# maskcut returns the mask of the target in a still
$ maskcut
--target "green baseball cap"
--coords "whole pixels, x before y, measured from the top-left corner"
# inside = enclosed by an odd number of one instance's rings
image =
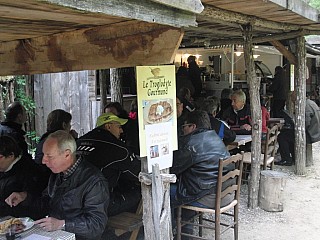
[[[127,123],[128,119],[124,119],[120,118],[112,113],[104,113],[98,117],[97,120],[96,126],[98,127],[110,122],[114,121],[119,123],[121,125],[125,125],[123,124]]]

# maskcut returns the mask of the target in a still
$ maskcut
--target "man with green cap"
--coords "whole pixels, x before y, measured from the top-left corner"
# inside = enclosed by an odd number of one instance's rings
[[[140,185],[138,177],[141,167],[141,162],[127,147],[124,142],[120,141],[120,136],[123,131],[122,126],[129,120],[120,118],[112,113],[104,113],[98,117],[96,125],[97,127],[77,140],[77,153],[83,156],[88,161],[100,169],[103,174],[109,182],[110,200],[108,215],[111,216],[118,214],[125,211],[134,211],[141,197]]]

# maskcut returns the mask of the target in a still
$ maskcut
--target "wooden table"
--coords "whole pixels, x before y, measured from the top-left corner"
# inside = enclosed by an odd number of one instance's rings
[[[22,240],[27,237],[33,234],[42,235],[40,236],[46,237],[51,239],[49,240],[75,240],[75,234],[73,233],[68,232],[60,230],[49,232],[45,231],[40,227],[36,225],[35,224],[32,228],[16,235],[16,239]],[[5,235],[0,235],[0,240],[6,240],[6,239]],[[10,218],[11,217],[2,217],[4,218],[0,218],[0,222]],[[20,236],[18,239],[17,236]]]
[[[282,123],[281,124],[285,123],[285,122],[284,118],[269,118],[269,120],[267,122],[268,126],[270,124]]]
[[[235,149],[235,148],[239,148],[241,145],[245,145],[247,143],[252,141],[252,136],[250,135],[237,135],[235,141],[227,145],[227,148],[229,151]]]

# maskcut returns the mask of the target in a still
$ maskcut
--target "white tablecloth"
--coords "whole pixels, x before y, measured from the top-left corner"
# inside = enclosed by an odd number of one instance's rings
[[[60,230],[55,231],[51,232],[47,232],[38,226],[35,225],[31,228],[21,233],[17,234],[17,236],[21,236],[21,237],[17,239],[22,240],[26,237],[32,234],[36,234],[47,237],[50,237],[51,240],[75,240],[75,234],[73,233],[68,232]],[[5,235],[0,235],[0,240],[4,240],[6,239]],[[0,223],[2,221],[2,219],[0,219]],[[4,217],[3,220],[6,219]]]

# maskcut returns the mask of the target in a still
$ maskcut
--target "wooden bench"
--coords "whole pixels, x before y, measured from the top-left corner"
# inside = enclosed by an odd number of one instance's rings
[[[115,235],[119,236],[127,232],[132,232],[130,238],[128,239],[132,240],[135,240],[137,237],[140,229],[143,225],[142,216],[142,200],[141,200],[137,209],[136,213],[126,212],[121,213],[117,215],[110,217],[107,226],[115,230]]]

